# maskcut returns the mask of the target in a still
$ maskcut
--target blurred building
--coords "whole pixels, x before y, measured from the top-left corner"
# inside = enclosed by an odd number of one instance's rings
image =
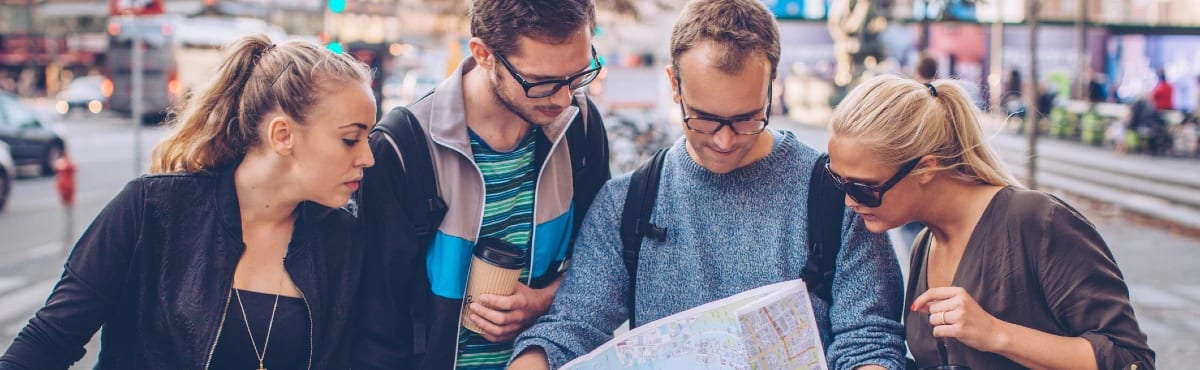
[[[74,75],[90,73],[105,64],[111,1],[89,0],[0,0],[0,88],[17,90],[26,95],[52,94],[58,89],[60,80],[68,80]],[[403,32],[399,15],[404,6],[412,7],[420,2],[409,0],[160,0],[162,8],[168,15],[183,17],[207,16],[263,19],[282,28],[287,34],[327,42],[336,41],[344,43],[382,43],[397,40]],[[337,12],[330,9],[334,3],[339,4]]]

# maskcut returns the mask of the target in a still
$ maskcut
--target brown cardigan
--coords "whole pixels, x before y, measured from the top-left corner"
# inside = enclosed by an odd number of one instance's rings
[[[1153,369],[1155,354],[1146,344],[1147,337],[1139,328],[1130,303],[1128,289],[1108,247],[1093,225],[1081,214],[1063,201],[1049,194],[1007,186],[995,195],[972,233],[951,285],[964,288],[984,309],[998,319],[1060,336],[1081,337],[1091,342],[1099,369]],[[904,319],[909,348],[920,368],[940,364],[928,314],[907,311]],[[978,351],[949,338],[947,342],[950,363],[968,366],[975,370],[1024,369],[1021,365],[997,354]],[[926,229],[914,244],[910,266],[910,279],[907,285],[905,307],[910,306],[915,298],[927,290],[925,269],[929,238]]]

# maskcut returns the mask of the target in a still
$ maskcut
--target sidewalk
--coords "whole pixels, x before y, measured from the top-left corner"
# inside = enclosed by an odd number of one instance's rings
[[[1120,154],[1110,147],[1096,147],[1074,141],[1062,140],[1044,136],[1038,138],[1037,166],[1039,186],[1053,188],[1117,206],[1127,211],[1168,222],[1193,231],[1200,231],[1200,159],[1188,158],[1154,157],[1143,154]],[[1025,177],[1028,154],[1028,140],[1025,136],[1002,130],[1003,117],[987,116],[984,123],[986,131],[992,135],[991,142],[1018,177]]]

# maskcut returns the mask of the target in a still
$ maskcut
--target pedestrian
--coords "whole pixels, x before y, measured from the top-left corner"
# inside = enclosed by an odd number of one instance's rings
[[[914,245],[907,284],[905,325],[909,348],[920,368],[941,365],[938,346],[944,343],[949,362],[975,369],[1153,369],[1155,358],[1135,317],[1122,274],[1103,238],[1083,215],[1055,196],[1021,187],[988,144],[975,108],[965,89],[955,82],[941,80],[926,84],[884,75],[858,86],[833,113],[829,168],[848,195],[845,204],[866,218],[866,228],[876,233],[913,220],[923,221],[927,226]]]
[[[622,215],[632,179],[628,174],[609,181],[599,194],[580,231],[574,261],[548,313],[517,339],[513,369],[557,368],[611,340],[614,330],[629,318],[631,325],[650,322],[749,289],[801,277],[810,259],[808,217],[809,181],[821,153],[800,141],[794,133],[768,128],[772,84],[780,58],[779,28],[773,16],[762,2],[751,0],[698,0],[689,2],[675,24],[670,41],[671,61],[665,72],[682,115],[684,134],[662,157],[661,178],[651,218],[659,234],[637,239],[636,277],[623,264]],[[839,213],[818,215],[822,219],[849,226],[835,259],[830,299],[823,298],[810,290],[814,315],[831,369],[903,369],[902,327],[899,321],[902,301],[899,266],[888,239],[862,228],[862,219],[838,206]]]
[[[365,172],[359,215],[364,224],[368,255],[363,289],[370,292],[360,309],[364,339],[357,347],[354,369],[494,369],[506,366],[514,338],[547,311],[567,267],[574,236],[597,191],[610,176],[607,139],[600,113],[582,91],[601,74],[600,58],[592,44],[596,20],[592,0],[474,0],[470,12],[471,27],[470,55],[429,95],[384,117],[379,126],[405,123],[396,130],[375,132],[369,139],[379,165]],[[463,304],[473,247],[485,240],[499,240],[517,247],[527,257],[512,295],[483,294]],[[417,190],[406,183],[429,180],[438,213],[410,207],[408,201]],[[405,155],[405,148],[393,142],[419,141],[420,155]],[[478,328],[467,328],[462,319]]]
[[[1105,88],[1107,77],[1102,73],[1097,72],[1087,73],[1090,77],[1088,80],[1088,94],[1089,102],[1094,103],[1106,102],[1107,91],[1106,93]]]
[[[1157,70],[1158,82],[1152,91],[1151,95],[1155,110],[1159,111],[1170,110],[1174,109],[1174,88],[1167,79],[1165,72],[1161,67]]]
[[[914,77],[921,82],[928,82],[937,79],[938,64],[937,60],[927,53],[922,53],[915,68],[915,73]]]
[[[368,69],[353,59],[310,43],[296,41],[275,45],[264,35],[241,38],[227,47],[228,54],[207,89],[187,101],[176,120],[177,130],[155,147],[150,174],[132,180],[99,214],[71,251],[61,278],[48,299],[0,359],[0,369],[66,369],[84,355],[84,346],[101,327],[98,369],[233,369],[238,368],[331,369],[347,367],[351,339],[347,316],[354,303],[363,254],[352,215],[340,210],[357,186],[363,169],[374,163],[365,139],[375,116]]]

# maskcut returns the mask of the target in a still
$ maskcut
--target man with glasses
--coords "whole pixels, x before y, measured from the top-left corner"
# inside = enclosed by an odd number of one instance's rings
[[[361,341],[356,346],[354,369],[503,369],[510,356],[513,338],[546,312],[562,279],[576,231],[597,190],[609,179],[607,139],[599,113],[582,92],[598,75],[602,66],[592,43],[595,18],[592,0],[474,0],[471,10],[470,55],[431,93],[407,107],[420,126],[419,142],[427,145],[432,174],[419,173],[420,159],[403,156],[405,146],[396,133],[415,132],[409,125],[396,131],[375,131],[369,139],[378,164],[364,174],[358,212],[364,224],[367,255],[359,316]],[[498,239],[524,250],[524,264],[514,294],[507,296],[485,294],[463,303],[474,245],[488,239]],[[414,177],[436,177],[436,192],[445,213],[428,224],[419,222],[421,211],[404,200],[419,189],[406,186]],[[481,329],[477,331],[465,329],[463,318]]]
[[[753,288],[801,277],[809,257],[807,221],[808,183],[821,153],[798,140],[792,132],[769,129],[770,96],[780,53],[779,31],[773,16],[759,0],[693,0],[676,22],[671,39],[671,63],[665,71],[682,114],[684,136],[665,153],[651,221],[662,233],[641,240],[632,297],[629,270],[624,266],[621,223],[631,178],[625,175],[609,181],[597,196],[580,232],[572,265],[548,313],[518,337],[511,369],[557,368],[603,344],[626,319],[634,317],[639,325]],[[830,369],[904,369],[903,329],[900,320],[903,290],[898,261],[885,235],[870,234],[852,211],[824,216],[843,226],[842,248],[836,257],[830,301],[809,292]],[[626,307],[633,300],[632,316]]]

